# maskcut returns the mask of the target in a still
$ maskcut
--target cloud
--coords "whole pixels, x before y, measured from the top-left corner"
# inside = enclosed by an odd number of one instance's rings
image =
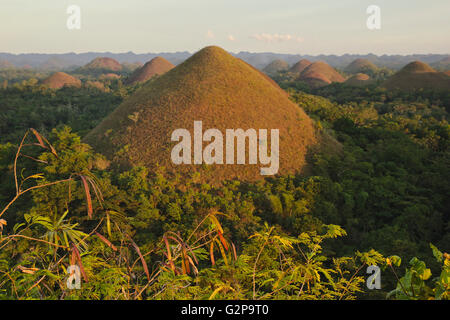
[[[208,30],[206,34],[206,38],[211,39],[215,38],[215,37],[214,33],[210,30]]]
[[[263,41],[268,43],[279,42],[294,41],[299,43],[304,41],[305,40],[301,37],[297,36],[288,34],[274,34],[262,33],[258,34],[255,34],[250,37],[259,41]]]
[[[230,34],[231,35],[228,35],[227,39],[230,41],[235,41],[236,40],[234,36]]]

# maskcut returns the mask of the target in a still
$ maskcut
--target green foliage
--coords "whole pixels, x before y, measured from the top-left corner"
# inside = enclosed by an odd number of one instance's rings
[[[103,92],[97,89],[85,88],[63,88],[56,91],[35,86],[21,86],[9,87],[6,89],[0,89],[0,142],[16,142],[19,137],[30,127],[35,128],[44,135],[48,135],[53,128],[64,125],[69,125],[76,132],[83,135],[93,128],[122,101],[122,97],[115,91],[109,92]]]
[[[396,289],[395,289],[388,293],[387,298],[394,297],[397,299],[406,300],[429,300],[434,299],[439,300],[444,299],[446,300],[450,298],[450,257],[447,253],[443,254],[433,245],[430,242],[430,246],[437,261],[437,262],[441,264],[441,272],[439,277],[432,278],[432,273],[430,269],[426,267],[426,263],[414,257],[409,262],[410,267],[406,269],[405,275],[399,279]],[[395,272],[392,266],[395,262],[387,261],[387,263],[392,269]],[[400,261],[398,260],[397,266],[400,266]]]
[[[320,98],[291,88],[291,98],[320,123],[321,131],[342,143],[342,150],[336,153],[320,152],[313,156],[311,170],[307,175],[278,176],[259,182],[226,181],[219,187],[202,184],[198,173],[182,177],[169,174],[162,167],[152,170],[137,166],[125,172],[109,166],[109,162],[83,142],[80,136],[93,127],[129,93],[118,82],[111,93],[70,89],[55,91],[41,90],[34,82],[0,89],[2,101],[0,160],[0,208],[4,209],[17,193],[14,177],[14,160],[20,135],[31,125],[46,134],[57,152],[57,158],[49,146],[44,149],[31,143],[18,159],[17,174],[22,189],[37,187],[17,198],[0,217],[0,299],[350,299],[379,297],[366,290],[364,284],[365,268],[370,265],[383,265],[392,273],[384,274],[381,293],[391,299],[449,299],[449,222],[449,155],[448,94],[424,91],[405,94],[372,87],[350,89],[343,85],[333,85],[312,91]],[[82,290],[67,290],[67,267],[73,263],[83,266]],[[402,261],[410,261],[403,272]]]

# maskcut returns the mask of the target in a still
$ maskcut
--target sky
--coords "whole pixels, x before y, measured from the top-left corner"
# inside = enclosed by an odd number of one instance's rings
[[[148,53],[185,51],[194,52],[208,45],[218,45],[229,51],[269,52],[299,54],[389,54],[407,54],[450,53],[450,0],[270,0],[62,0],[0,0],[0,52],[21,53],[111,52],[118,53],[123,52]],[[366,11],[370,5],[377,5],[380,9],[381,29],[370,30],[365,23],[370,15]],[[69,29],[66,24],[71,15],[66,12],[70,4],[80,7],[80,29]]]

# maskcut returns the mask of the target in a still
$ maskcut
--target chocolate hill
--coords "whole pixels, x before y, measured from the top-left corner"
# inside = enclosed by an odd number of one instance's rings
[[[442,72],[438,72],[425,63],[418,61],[414,61],[407,65],[384,82],[382,86],[391,89],[397,89],[407,91],[418,89],[427,89],[450,90],[450,77]]]
[[[320,62],[315,62],[305,68],[301,73],[297,80],[303,81],[307,83],[313,87],[319,87],[327,85],[333,82],[343,82],[345,81],[344,77],[340,75],[337,71],[325,62],[319,61]]]
[[[270,75],[275,75],[279,72],[288,70],[289,69],[289,65],[286,61],[279,59],[277,60],[275,60],[268,64],[263,70],[266,73]]]
[[[346,80],[345,83],[351,86],[363,86],[368,84],[371,82],[369,76],[363,73],[358,73],[354,75]]]
[[[95,71],[99,70],[104,71],[106,70],[111,71],[121,71],[122,69],[122,65],[116,60],[111,58],[105,57],[98,57],[93,60],[87,64],[83,67],[81,68],[84,70],[88,70]]]
[[[155,58],[146,63],[143,67],[138,69],[127,79],[126,84],[131,85],[139,83],[142,83],[147,81],[156,75],[161,75],[174,68],[175,66],[171,63],[165,59],[161,57],[155,57]]]
[[[53,89],[59,89],[66,86],[69,87],[69,86],[76,87],[81,87],[81,81],[78,79],[66,73],[62,72],[56,72],[49,77],[43,80],[42,84],[47,86]]]
[[[227,129],[268,129],[279,129],[280,144],[279,149],[280,166],[279,173],[290,173],[302,170],[306,163],[305,157],[310,147],[316,144],[317,140],[313,123],[300,107],[290,101],[286,93],[265,75],[240,59],[234,57],[219,47],[212,46],[204,48],[176,67],[155,80],[147,83],[126,100],[85,137],[85,141],[112,160],[113,164],[125,168],[131,165],[143,165],[153,169],[158,163],[172,172],[187,173],[200,172],[202,181],[219,184],[226,179],[237,178],[250,181],[263,178],[260,173],[261,164],[252,165],[246,164],[174,165],[171,160],[172,148],[178,143],[170,141],[173,131],[177,129],[187,129],[193,137],[194,121],[202,121],[203,131],[214,127],[224,134]],[[203,142],[203,148],[209,143]]]
[[[435,70],[427,64],[420,61],[415,61],[408,64],[399,71],[398,73],[408,74],[425,73],[436,73],[436,70]]]
[[[299,73],[303,72],[303,70],[307,67],[313,63],[306,59],[302,59],[292,66],[289,70],[289,72],[295,73]]]
[[[373,72],[377,70],[377,66],[373,64],[373,63],[366,59],[356,59],[347,66],[344,70],[346,72],[351,74],[362,73]]]

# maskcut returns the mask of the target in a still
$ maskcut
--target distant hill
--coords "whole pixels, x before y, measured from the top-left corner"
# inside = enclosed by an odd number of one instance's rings
[[[261,164],[223,165],[218,164],[204,165],[174,165],[171,160],[171,149],[177,144],[171,141],[172,132],[176,129],[183,128],[193,133],[194,121],[202,121],[203,130],[214,128],[225,134],[227,129],[279,129],[280,141],[280,173],[284,173],[301,171],[306,163],[305,157],[310,147],[316,144],[318,139],[312,122],[300,107],[290,101],[285,92],[261,72],[241,60],[234,57],[219,47],[206,47],[184,62],[155,80],[145,84],[126,100],[85,137],[85,141],[112,160],[113,165],[125,167],[138,164],[153,168],[158,164],[164,166],[169,172],[200,173],[200,180],[212,183],[220,183],[225,180],[236,178],[247,180],[263,179],[260,173]],[[203,147],[209,144],[205,142]]]
[[[122,66],[117,60],[111,58],[105,57],[98,57],[93,60],[87,64],[83,67],[82,68],[83,70],[96,71],[121,71],[123,67]]]
[[[69,63],[63,59],[59,57],[52,57],[47,60],[38,66],[39,70],[40,69],[51,71],[60,71],[65,69],[68,67]]]
[[[134,71],[132,75],[126,80],[126,84],[131,85],[138,83],[142,83],[147,81],[156,75],[161,75],[174,68],[175,66],[171,63],[165,59],[161,57],[157,57],[152,59],[152,60],[148,62],[142,67]]]
[[[56,72],[49,77],[43,80],[42,84],[47,86],[50,88],[55,89],[59,89],[66,86],[79,87],[81,87],[81,81],[78,79],[66,73],[62,72]]]
[[[144,65],[140,62],[135,62],[133,63],[126,62],[122,63],[123,70],[128,72],[132,72],[142,67]]]
[[[441,71],[445,71],[450,70],[450,56],[448,56],[443,59],[433,63],[430,65],[435,69]]]
[[[378,68],[375,64],[366,59],[356,59],[345,68],[344,71],[351,74],[364,73],[369,73],[374,72],[379,69]]]
[[[279,59],[273,61],[269,64],[263,69],[264,72],[270,75],[275,75],[279,72],[288,70],[289,66],[289,65],[286,61]]]
[[[438,72],[428,65],[419,61],[414,61],[407,65],[384,82],[382,86],[383,86],[389,89],[398,89],[407,91],[417,89],[431,89],[450,90],[450,77],[442,72]]]
[[[289,72],[295,73],[299,73],[303,72],[304,69],[308,67],[308,66],[312,64],[312,62],[306,59],[302,59],[293,65],[289,70]]]
[[[358,73],[354,75],[346,80],[345,83],[351,86],[363,86],[367,85],[371,83],[370,78],[371,77],[366,74],[362,73]]]
[[[326,63],[319,61],[320,62],[315,62],[310,65],[303,70],[300,74],[297,80],[303,81],[309,84],[310,86],[315,87],[325,86],[334,82],[343,82],[345,81],[344,77],[340,75],[337,71]]]

